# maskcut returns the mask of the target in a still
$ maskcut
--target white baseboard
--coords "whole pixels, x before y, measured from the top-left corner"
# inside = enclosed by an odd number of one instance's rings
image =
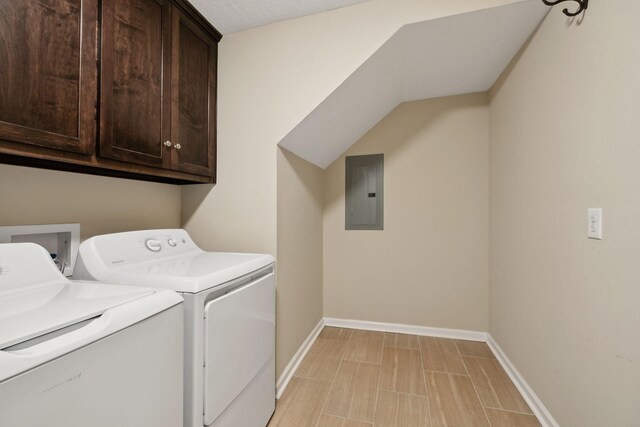
[[[534,413],[543,427],[559,427],[559,425],[533,390],[511,362],[503,351],[490,334],[487,334],[487,343],[490,348],[514,384]]]
[[[324,319],[321,319],[311,332],[309,336],[307,337],[284,370],[278,379],[276,386],[276,398],[279,399],[282,395],[293,375],[310,348],[324,327]]]
[[[393,333],[397,333],[444,338],[486,342],[487,340],[487,333],[485,332],[440,328],[377,322],[328,318],[324,318],[324,324],[327,326],[376,331]]]

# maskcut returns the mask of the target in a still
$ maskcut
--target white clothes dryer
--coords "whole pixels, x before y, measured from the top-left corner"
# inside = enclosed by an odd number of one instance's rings
[[[99,427],[181,426],[183,419],[183,352],[183,313],[182,298],[173,291],[91,283],[73,283],[62,275],[45,249],[33,243],[0,244],[0,426]]]
[[[127,232],[93,237],[81,243],[74,278],[169,289],[179,292],[185,300],[185,427],[265,427],[275,408],[275,260],[271,255],[205,252],[198,247],[184,229]]]

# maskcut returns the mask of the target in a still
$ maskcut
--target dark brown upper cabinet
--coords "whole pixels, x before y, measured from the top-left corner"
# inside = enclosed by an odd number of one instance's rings
[[[205,33],[182,13],[174,8],[173,21],[172,90],[172,126],[171,135],[173,168],[184,172],[202,175],[215,175],[216,151],[216,81],[217,59],[217,42]]]
[[[100,135],[99,152],[100,156],[132,163],[166,168],[170,168],[170,153],[162,143],[170,139],[171,73],[171,3],[167,0],[111,0],[102,2],[100,120]]]
[[[117,160],[159,167],[204,176],[215,176],[215,108],[217,41],[207,34],[195,23],[167,0],[112,0],[102,5],[102,53],[100,119],[100,155]]]
[[[0,0],[0,139],[35,146],[54,148],[66,152],[90,154],[94,151],[96,132],[95,124],[97,93],[97,0],[30,0],[26,1]]]
[[[180,184],[216,181],[216,104],[217,48],[221,36],[186,0],[0,0],[0,162],[47,168]]]

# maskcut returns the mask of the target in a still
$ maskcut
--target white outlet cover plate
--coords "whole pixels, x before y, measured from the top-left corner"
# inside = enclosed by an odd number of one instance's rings
[[[603,236],[602,229],[602,208],[588,208],[587,234],[588,238],[593,239],[602,240]]]

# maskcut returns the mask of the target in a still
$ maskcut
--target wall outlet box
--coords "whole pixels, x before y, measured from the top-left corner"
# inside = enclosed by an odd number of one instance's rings
[[[38,244],[46,249],[50,254],[55,255],[58,266],[65,276],[72,276],[80,242],[80,224],[48,224],[46,225],[0,226],[0,243],[22,243],[29,242]]]
[[[588,208],[588,227],[587,234],[588,238],[593,239],[602,240],[603,236],[602,227],[602,208]]]

